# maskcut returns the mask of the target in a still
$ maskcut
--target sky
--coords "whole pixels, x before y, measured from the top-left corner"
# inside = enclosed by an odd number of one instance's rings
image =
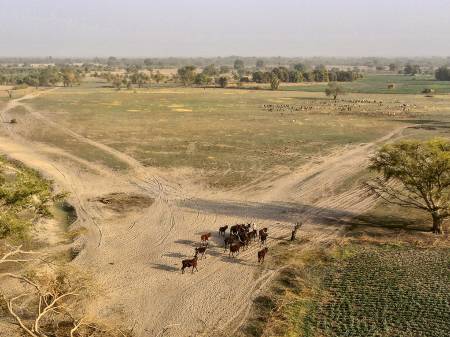
[[[108,56],[129,57],[166,57],[227,56],[231,55],[248,56],[285,56],[289,57],[328,56],[450,56],[450,0],[229,0],[16,0],[0,0],[0,56],[104,57]]]

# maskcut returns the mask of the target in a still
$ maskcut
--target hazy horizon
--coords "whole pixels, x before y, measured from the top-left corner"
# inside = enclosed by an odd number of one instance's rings
[[[0,57],[132,57],[216,57],[220,56],[267,57],[436,57],[450,56],[450,25],[448,21],[450,2],[443,0],[431,0],[425,3],[414,0],[399,0],[394,3],[386,0],[372,1],[343,0],[338,3],[330,0],[313,1],[309,0],[299,1],[288,0],[270,1],[245,0],[238,3],[220,1],[193,0],[188,2],[177,0],[155,1],[131,0],[125,3],[117,0],[71,1],[42,0],[38,2],[0,0]]]

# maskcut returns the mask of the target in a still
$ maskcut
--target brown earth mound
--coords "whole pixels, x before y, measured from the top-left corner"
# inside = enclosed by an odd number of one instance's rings
[[[154,203],[154,199],[149,197],[145,195],[132,193],[123,193],[120,192],[116,193],[111,193],[91,200],[91,201],[98,202],[104,205],[109,209],[117,212],[122,213],[127,211],[145,208],[149,207]]]

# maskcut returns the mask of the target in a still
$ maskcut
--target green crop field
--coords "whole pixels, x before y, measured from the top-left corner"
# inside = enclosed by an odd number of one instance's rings
[[[275,248],[275,260],[285,266],[268,291],[255,299],[249,321],[240,331],[239,336],[285,336],[314,337],[318,336],[335,337],[442,337],[450,335],[450,250],[448,246],[425,248],[405,243],[371,243],[363,241],[358,242],[304,250],[286,249],[288,244],[281,244]],[[305,237],[303,244],[308,241]]]
[[[344,82],[339,84],[347,91],[351,93],[392,94],[420,94],[425,88],[434,89],[437,94],[446,94],[450,93],[450,81],[436,81],[433,76],[422,75],[412,76],[402,75],[368,74],[361,79],[351,82]],[[281,86],[280,90],[294,91],[317,92],[323,92],[325,88],[325,84],[312,84],[310,85],[297,85]],[[394,84],[394,89],[388,89],[388,84]]]
[[[317,300],[314,315],[310,316],[310,328],[320,335],[331,337],[358,336],[412,337],[410,336],[444,337],[450,335],[450,273],[449,269],[450,249],[425,249],[382,246],[380,247],[358,247],[349,256],[329,266],[326,271],[321,294]]]
[[[200,172],[209,184],[223,187],[241,185],[268,173],[274,175],[286,173],[304,163],[312,157],[326,154],[341,146],[370,142],[402,124],[402,120],[383,117],[369,117],[362,115],[341,115],[328,111],[331,101],[319,93],[305,93],[290,91],[267,91],[224,89],[178,88],[155,88],[118,91],[110,88],[94,87],[91,83],[87,86],[59,89],[28,101],[31,106],[55,122],[88,138],[101,142],[130,155],[146,165],[168,168],[190,168]],[[79,142],[72,142],[53,127],[43,130],[40,126],[39,130],[27,130],[28,134],[35,140],[53,144],[90,160],[99,157],[98,153],[89,153],[88,147],[78,150]],[[286,105],[315,105],[316,111],[270,111],[262,107],[266,104],[279,106]],[[111,163],[114,168],[121,168],[115,163]],[[399,97],[390,97],[393,103]]]

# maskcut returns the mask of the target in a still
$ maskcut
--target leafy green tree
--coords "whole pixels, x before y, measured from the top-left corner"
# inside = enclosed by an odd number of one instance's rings
[[[110,56],[112,57],[109,57],[107,61],[107,65],[110,67],[115,67],[119,65],[119,62],[116,57]]]
[[[145,58],[143,62],[146,67],[151,67],[153,64],[153,60],[150,58]]]
[[[314,80],[314,76],[313,72],[308,71],[306,72],[302,72],[303,78],[304,76],[304,81],[309,82],[313,82]]]
[[[137,71],[130,75],[130,80],[132,84],[137,84],[139,88],[141,88],[145,85],[149,83],[150,79],[150,77],[146,74],[145,73]]]
[[[198,85],[207,85],[211,80],[204,72],[200,73],[195,76],[194,83]]]
[[[389,70],[392,72],[397,72],[399,69],[398,65],[394,63],[390,63],[392,64],[389,64]]]
[[[221,66],[219,70],[220,75],[221,74],[225,74],[230,72],[230,67],[226,66]]]
[[[264,60],[260,59],[259,58],[256,62],[256,68],[259,69],[260,69],[264,68],[265,64],[264,65]]]
[[[161,74],[159,70],[153,75],[153,78],[157,84],[158,84],[166,78],[163,74]]]
[[[278,90],[280,83],[280,79],[275,75],[277,74],[272,74],[270,83],[271,89],[272,90]]]
[[[193,83],[195,79],[196,73],[195,74],[196,67],[194,66],[185,66],[183,67],[178,69],[177,73],[179,78],[185,86],[187,86]]]
[[[112,77],[112,83],[113,87],[119,90],[121,89],[124,83],[124,78],[120,75],[116,75]]]
[[[370,168],[382,174],[382,177],[375,178],[367,183],[369,191],[390,203],[406,207],[424,210],[431,215],[433,223],[432,231],[440,235],[443,231],[443,224],[450,214],[450,143],[448,139],[434,139],[425,142],[415,141],[403,141],[383,146],[372,159]]]
[[[30,86],[37,88],[39,87],[39,79],[37,75],[35,74],[31,74],[27,76],[26,76],[23,80],[24,83]]]
[[[412,76],[417,74],[421,72],[420,66],[418,65],[413,65],[409,63],[404,67],[403,73],[407,75],[412,75]]]
[[[324,65],[320,65],[316,67],[313,72],[314,80],[314,81],[319,82],[328,82],[329,80],[329,78],[328,71]]]
[[[257,71],[252,74],[252,80],[257,83],[263,83],[263,72],[261,71]]]
[[[252,74],[252,78],[254,82],[259,83],[268,83],[271,81],[272,73],[268,72],[257,71]]]
[[[285,67],[277,67],[273,69],[272,68],[272,73],[275,74],[278,79],[282,82],[288,82],[289,80],[289,70]]]
[[[215,76],[219,74],[219,71],[214,64],[210,64],[204,68],[202,72],[207,76]]]
[[[450,81],[450,68],[449,68],[445,66],[441,66],[443,67],[439,67],[435,72],[435,77],[437,80],[444,81]]]
[[[306,65],[302,63],[298,63],[294,65],[294,69],[298,71],[303,73],[307,71],[308,70]]]
[[[244,70],[245,66],[243,60],[239,59],[236,59],[234,62],[234,69],[239,72],[240,71]]]
[[[72,86],[75,84],[79,84],[81,80],[81,75],[78,70],[77,70],[73,67],[67,66],[63,68],[62,68],[60,72],[60,73],[62,80],[64,86]]]
[[[54,67],[48,67],[50,68],[42,69],[39,73],[39,85],[42,86],[53,86],[57,84],[59,82],[61,82],[61,76],[57,69]]]
[[[225,76],[221,76],[217,81],[217,83],[221,86],[219,87],[226,88],[228,85],[228,78]]]
[[[344,94],[345,92],[343,88],[335,82],[330,82],[325,90],[326,97],[327,96],[332,96],[334,100],[336,100],[338,96]]]
[[[301,72],[296,70],[293,70],[289,71],[288,81],[291,83],[295,83],[302,82],[303,80],[303,76]]]

